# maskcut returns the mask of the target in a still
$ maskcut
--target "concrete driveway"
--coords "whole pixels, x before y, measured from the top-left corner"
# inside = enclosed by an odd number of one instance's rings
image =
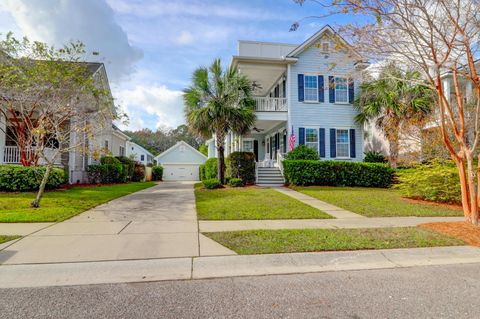
[[[158,185],[106,203],[61,223],[50,225],[20,240],[0,251],[0,264],[15,264],[123,260],[221,255],[230,255],[235,253],[200,234],[198,230],[193,189],[193,183],[165,182]]]

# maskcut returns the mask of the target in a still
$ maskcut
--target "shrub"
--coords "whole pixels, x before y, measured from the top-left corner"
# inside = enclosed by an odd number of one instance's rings
[[[214,189],[221,188],[223,187],[219,180],[217,179],[207,179],[203,181],[203,184],[206,189]]]
[[[90,183],[94,183],[96,184],[100,183],[104,184],[119,183],[126,181],[126,176],[125,172],[126,168],[119,162],[116,164],[105,164],[89,165],[87,171],[88,179]]]
[[[228,185],[232,186],[233,187],[243,187],[244,185],[244,183],[242,179],[238,178],[230,178],[228,181]]]
[[[45,167],[26,167],[15,165],[0,165],[0,191],[5,191],[9,192],[16,191],[33,191],[38,189],[45,171]],[[46,185],[46,189],[55,189],[68,182],[68,178],[67,174],[63,169],[57,168],[53,168],[51,171]]]
[[[290,160],[319,160],[319,157],[317,151],[304,145],[300,145],[296,147],[291,151],[286,154],[285,159]]]
[[[104,165],[114,165],[121,164],[120,160],[114,157],[110,156],[105,156],[100,159],[100,163]]]
[[[199,167],[199,177],[201,181],[205,180],[205,164],[201,164]]]
[[[387,163],[387,161],[385,157],[381,152],[375,151],[370,151],[365,153],[364,162],[373,163]]]
[[[398,176],[399,184],[395,186],[404,196],[439,202],[461,202],[461,192],[458,171],[456,165],[450,161],[441,161],[437,160],[430,163],[419,165],[413,168],[398,170]]]
[[[211,158],[207,160],[204,165],[204,179],[213,179],[217,178],[217,158]]]
[[[145,165],[144,165],[140,163],[135,163],[134,171],[132,177],[132,181],[137,182],[144,181],[145,177]]]
[[[152,177],[154,181],[161,181],[163,177],[163,167],[159,165],[152,167]]]
[[[394,176],[394,170],[385,164],[356,162],[324,161],[298,160],[285,160],[283,163],[285,178],[288,184],[299,185],[338,186],[388,187],[392,184]]]
[[[133,175],[135,165],[135,161],[133,159],[123,156],[119,156],[115,158],[118,159],[123,166],[123,172],[125,181],[130,181]]]
[[[237,179],[241,179],[246,184],[253,184],[255,181],[255,157],[254,153],[248,152],[234,152],[229,155],[228,160],[228,172],[229,177]]]

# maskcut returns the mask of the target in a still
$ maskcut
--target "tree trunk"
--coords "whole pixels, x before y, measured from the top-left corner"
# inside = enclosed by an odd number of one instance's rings
[[[221,184],[223,185],[225,182],[224,178],[224,174],[225,168],[224,169],[225,164],[224,157],[224,141],[225,137],[221,134],[217,134],[217,177]]]
[[[43,177],[38,191],[35,199],[31,204],[32,207],[37,208],[39,207],[41,199],[43,195],[48,178],[53,164],[47,164],[46,167],[45,173]]]
[[[399,144],[398,139],[393,139],[389,141],[389,162],[391,167],[393,168],[397,168],[397,164],[399,152]]]

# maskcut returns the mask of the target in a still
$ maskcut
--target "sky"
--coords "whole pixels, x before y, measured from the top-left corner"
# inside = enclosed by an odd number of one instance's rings
[[[225,66],[229,63],[232,55],[236,54],[238,40],[256,40],[299,44],[328,23],[333,26],[342,23],[341,17],[331,17],[327,19],[307,19],[302,21],[299,29],[295,32],[288,32],[292,23],[313,15],[320,15],[323,9],[312,1],[300,6],[290,0],[89,0],[0,0],[0,32],[3,36],[11,30],[16,37],[25,37],[58,46],[73,40],[78,40],[86,44],[88,51],[101,53],[95,59],[105,64],[115,102],[129,117],[128,123],[119,123],[122,129],[137,130],[144,128],[154,129],[169,127],[173,128],[184,123],[183,113],[182,90],[189,86],[192,72],[198,67],[208,65],[217,57],[221,58]]]

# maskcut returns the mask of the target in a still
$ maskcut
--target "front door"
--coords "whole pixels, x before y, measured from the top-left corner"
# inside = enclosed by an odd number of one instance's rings
[[[256,161],[260,160],[258,158],[258,140],[254,140],[254,147],[255,161]]]

